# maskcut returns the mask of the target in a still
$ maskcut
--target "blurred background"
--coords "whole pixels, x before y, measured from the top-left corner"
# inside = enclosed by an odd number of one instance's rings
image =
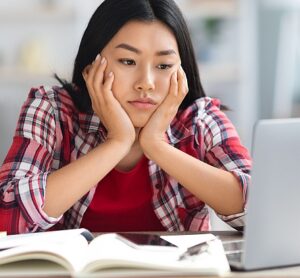
[[[296,73],[300,68],[300,16],[300,0],[177,0],[189,25],[199,65],[201,79],[207,95],[218,98],[231,109],[227,113],[235,125],[244,143],[250,150],[253,125],[258,119],[265,118],[292,117],[300,116],[300,82]],[[52,73],[58,73],[62,78],[70,79],[74,60],[82,34],[92,13],[102,1],[98,0],[0,0],[0,147],[0,165],[11,143],[20,108],[32,86],[56,84]],[[213,222],[214,228],[223,228],[219,223]]]

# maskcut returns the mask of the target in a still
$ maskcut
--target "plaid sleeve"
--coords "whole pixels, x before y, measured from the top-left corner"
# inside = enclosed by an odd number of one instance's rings
[[[251,159],[248,151],[241,143],[235,128],[228,118],[219,108],[219,100],[211,100],[207,105],[204,114],[202,123],[204,126],[204,141],[206,148],[205,161],[211,165],[231,172],[238,180],[243,193],[244,207],[246,206],[247,194],[247,189],[250,182]],[[223,220],[236,229],[241,229],[244,225],[244,218],[245,212],[228,216],[217,215]]]
[[[38,90],[32,90],[22,108],[17,125],[13,142],[0,170],[0,230],[5,230],[10,234],[16,233],[33,232],[39,230],[46,230],[56,223],[60,219],[55,219],[47,216],[43,211],[43,207],[45,194],[46,179],[50,171],[54,153],[55,143],[55,119],[52,106],[41,88]]]

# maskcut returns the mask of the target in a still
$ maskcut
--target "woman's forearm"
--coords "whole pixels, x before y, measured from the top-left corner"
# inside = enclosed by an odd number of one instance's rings
[[[113,140],[107,140],[104,144],[99,145],[84,156],[62,168],[52,173],[48,176],[46,188],[44,208],[43,208],[46,214],[52,217],[58,217],[65,212],[105,176],[110,170],[114,168],[123,157],[129,152],[130,148],[127,144]]]
[[[148,145],[146,153],[148,157],[154,161],[171,176],[175,179],[194,195],[214,209],[218,213],[224,215],[231,215],[237,213],[242,212],[244,203],[242,191],[236,177],[230,172],[214,167],[191,156],[177,149],[165,142],[161,142],[157,143],[153,142]]]

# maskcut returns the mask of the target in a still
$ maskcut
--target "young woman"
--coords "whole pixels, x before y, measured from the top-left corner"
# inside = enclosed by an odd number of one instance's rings
[[[85,227],[93,231],[103,232],[108,231],[202,231],[210,229],[207,205],[214,209],[221,218],[237,229],[242,229],[251,161],[248,152],[241,144],[235,128],[220,108],[220,101],[205,96],[200,81],[195,57],[185,21],[176,4],[170,0],[106,0],[101,4],[92,17],[84,33],[75,62],[72,82],[61,81],[62,86],[33,88],[22,108],[12,145],[0,170],[0,229],[13,233],[31,232],[53,229]]]

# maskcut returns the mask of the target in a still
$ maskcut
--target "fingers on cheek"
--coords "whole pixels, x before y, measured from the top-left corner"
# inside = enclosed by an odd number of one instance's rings
[[[103,85],[104,81],[104,71],[106,67],[107,63],[106,64],[106,59],[103,57],[97,69],[96,70],[94,79],[94,83],[96,87],[98,87],[102,85]]]
[[[82,73],[82,75],[85,81],[87,81],[89,75],[90,65],[89,65],[85,67]]]
[[[178,92],[178,75],[177,71],[173,73],[171,81],[171,94],[172,92],[174,96],[177,96]]]
[[[181,67],[180,69],[180,91],[183,97],[188,93],[188,84],[185,72],[184,71]]]
[[[177,76],[176,80],[177,84],[177,88],[175,89],[177,89],[176,96],[179,96],[180,97],[182,93],[182,73],[180,69],[177,72]]]
[[[104,90],[107,91],[111,91],[112,89],[112,87],[114,79],[114,73],[112,72],[108,72],[110,73],[106,76],[105,81],[103,87],[104,85]]]
[[[95,68],[94,70],[93,66],[89,66],[88,71],[87,69],[86,79],[87,80],[85,80],[87,84],[91,87],[93,86],[95,72]]]
[[[92,75],[90,71],[91,67],[91,65],[88,66],[83,70],[82,75],[86,84],[86,86],[88,90],[89,96],[90,94],[90,96],[92,100],[94,96],[94,92],[93,79]]]
[[[186,72],[182,72],[184,73],[184,79],[185,91],[185,95],[188,93],[189,89],[187,77],[185,73]]]
[[[96,71],[99,65],[100,59],[100,54],[98,54],[93,62],[85,67],[83,71],[83,75],[85,79],[85,81],[92,81],[94,77]]]

